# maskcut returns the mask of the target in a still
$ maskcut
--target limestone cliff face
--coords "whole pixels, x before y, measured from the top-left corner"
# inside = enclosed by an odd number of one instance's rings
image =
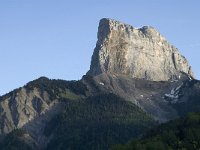
[[[188,75],[189,77],[193,77],[193,72],[192,74],[191,68],[187,61],[174,46],[170,45],[164,37],[152,27],[147,26],[137,29],[129,25],[113,20],[103,18],[105,19],[100,20],[98,32],[98,40],[92,58],[90,69],[87,74],[94,76],[98,75],[102,73],[109,73],[115,75],[121,75],[132,76],[130,77],[158,81],[166,81],[172,79],[176,79],[181,78],[181,75],[184,74]]]

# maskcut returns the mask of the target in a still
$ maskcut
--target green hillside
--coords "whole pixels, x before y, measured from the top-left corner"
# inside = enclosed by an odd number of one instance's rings
[[[132,103],[125,101],[121,98],[115,95],[111,94],[106,94],[104,95],[99,95],[90,97],[84,100],[74,101],[67,101],[65,111],[62,115],[58,116],[51,121],[47,126],[45,132],[46,136],[54,135],[54,137],[49,143],[46,150],[59,150],[63,149],[84,150],[104,150],[108,149],[112,145],[118,143],[124,143],[132,137],[138,137],[148,129],[156,124],[151,118]]]
[[[168,123],[160,125],[160,126],[155,128],[150,132],[143,138],[138,140],[134,140],[125,145],[117,145],[112,148],[112,150],[199,150],[200,148],[200,113],[189,113],[186,117],[172,121]]]

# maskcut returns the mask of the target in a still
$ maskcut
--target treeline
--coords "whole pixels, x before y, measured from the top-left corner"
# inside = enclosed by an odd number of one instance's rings
[[[45,77],[42,77],[38,79],[30,82],[24,87],[28,90],[34,90],[32,89],[37,88],[41,90],[41,92],[43,92],[45,91],[50,95],[51,99],[59,98],[61,93],[67,90],[68,90],[74,93],[74,94],[81,95],[86,95],[86,93],[88,90],[85,84],[84,84],[80,81],[74,81],[56,80],[54,79],[52,80]]]

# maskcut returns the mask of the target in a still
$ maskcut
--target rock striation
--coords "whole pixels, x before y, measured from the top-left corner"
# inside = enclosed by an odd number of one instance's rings
[[[11,96],[8,94],[0,98],[0,135],[8,133],[14,129],[23,127],[24,125],[32,120],[36,117],[43,114],[44,113],[49,109],[50,109],[51,105],[49,104],[51,100],[48,93],[46,92],[41,93],[39,89],[35,88],[34,89],[30,91],[23,87],[19,89],[14,91]]]
[[[194,77],[192,72],[191,67],[185,57],[181,55],[177,48],[172,45],[157,31],[153,27],[147,26],[138,29],[126,24],[110,19],[105,18],[100,20],[98,31],[98,40],[96,44],[92,58],[90,69],[87,74],[90,75],[95,76],[103,73],[107,73],[115,75],[122,75],[129,76],[135,78],[150,80],[155,81],[162,81],[175,80],[180,79],[182,75],[186,75],[192,78]]]

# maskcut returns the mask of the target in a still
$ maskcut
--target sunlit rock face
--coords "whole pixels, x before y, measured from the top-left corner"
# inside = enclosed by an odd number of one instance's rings
[[[92,58],[90,69],[87,74],[94,76],[98,75],[102,73],[109,73],[115,75],[121,75],[130,76],[134,78],[137,78],[155,81],[164,81],[177,79],[182,78],[183,74],[193,78],[193,74],[191,68],[185,57],[181,55],[177,48],[168,43],[166,39],[157,31],[153,27],[147,26],[142,27],[137,29],[129,25],[114,20],[103,18],[105,19],[100,20],[98,31],[98,40],[96,44]]]

